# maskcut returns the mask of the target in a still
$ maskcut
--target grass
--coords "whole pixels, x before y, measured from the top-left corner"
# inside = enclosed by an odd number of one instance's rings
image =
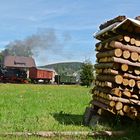
[[[6,132],[29,131],[27,132],[46,131],[88,131],[113,130],[124,130],[129,131],[128,137],[112,138],[114,139],[127,140],[131,140],[140,139],[140,129],[139,122],[133,122],[129,120],[125,119],[122,122],[121,119],[117,117],[112,120],[109,118],[104,118],[108,121],[103,121],[92,128],[86,127],[82,125],[83,117],[84,112],[86,107],[91,99],[91,95],[89,93],[90,88],[83,87],[79,86],[71,86],[43,85],[20,84],[0,84],[0,133]],[[13,137],[9,138],[5,137],[0,138],[0,139],[4,140],[9,139],[24,139],[23,137],[19,138]],[[31,137],[31,139],[41,139],[43,138]],[[108,140],[111,138],[97,138],[100,139],[104,139]],[[74,137],[69,139],[75,139]],[[82,139],[81,137],[77,139]],[[59,138],[62,139],[64,138]]]
[[[31,131],[29,132],[36,131],[51,131],[56,130],[54,131],[75,130],[89,130],[89,128],[83,126],[82,123],[82,119],[84,111],[90,100],[90,98],[89,89],[85,87],[75,86],[63,86],[41,85],[19,84],[1,84],[0,87],[1,90],[0,95],[0,132],[4,132],[27,131]]]

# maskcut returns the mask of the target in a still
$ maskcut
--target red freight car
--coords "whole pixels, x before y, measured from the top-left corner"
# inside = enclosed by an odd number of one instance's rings
[[[31,82],[36,83],[40,82],[38,81],[43,81],[45,83],[49,83],[50,81],[51,79],[52,81],[53,75],[53,71],[45,69],[39,68],[38,68],[32,67],[34,68],[30,68],[29,71],[29,77],[31,80]]]

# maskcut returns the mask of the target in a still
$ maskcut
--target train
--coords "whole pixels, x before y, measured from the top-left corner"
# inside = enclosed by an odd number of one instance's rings
[[[0,82],[5,83],[28,83],[27,79],[27,75],[26,71],[18,68],[0,68]]]
[[[0,68],[0,82],[7,83],[31,83],[29,82],[34,83],[39,83],[39,81],[42,81],[44,83],[48,83],[52,80],[54,75],[53,72],[54,71],[42,69],[34,67],[31,68],[30,67],[28,71],[22,69],[16,68]]]
[[[66,85],[70,84],[74,84],[78,83],[76,79],[76,76],[68,75],[56,75],[55,78],[55,82],[58,84],[68,84]]]
[[[52,81],[54,76],[55,76],[53,71],[51,70],[44,69],[40,68],[32,67],[34,68],[30,68],[29,71],[29,78],[31,81],[31,83],[40,83],[38,82],[46,83],[50,83],[51,79]]]
[[[0,67],[0,82],[5,83],[32,83],[36,84],[41,82],[42,83],[48,83],[65,84],[75,84],[77,83],[76,78],[75,76],[60,75],[56,74],[56,72],[55,71],[51,69],[47,69],[41,68],[36,67],[34,59],[29,57],[13,56],[6,56],[1,66]]]
[[[22,69],[16,68],[9,69],[5,68],[0,68],[0,82],[5,83],[32,83],[36,84],[40,83],[49,84],[53,83],[60,84],[75,84],[77,83],[76,78],[75,76],[59,75],[55,75],[54,71],[46,69],[39,68],[33,67],[28,69],[30,70],[28,71]]]

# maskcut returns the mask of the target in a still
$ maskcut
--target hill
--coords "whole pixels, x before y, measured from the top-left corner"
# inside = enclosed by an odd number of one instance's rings
[[[53,69],[60,75],[74,75],[72,74],[81,70],[81,67],[83,63],[79,62],[66,62],[64,63],[58,63],[42,66],[40,67],[45,68]]]

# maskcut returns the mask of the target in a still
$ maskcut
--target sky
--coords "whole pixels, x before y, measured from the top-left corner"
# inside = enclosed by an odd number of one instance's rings
[[[8,44],[17,40],[25,40],[29,37],[36,35],[43,31],[47,32],[52,35],[53,32],[53,37],[52,41],[49,46],[45,47],[44,48],[44,44],[36,49],[33,56],[35,60],[37,65],[44,65],[53,63],[64,62],[82,62],[86,60],[86,59],[90,59],[92,63],[95,63],[95,58],[96,52],[94,51],[95,47],[93,46],[99,41],[93,38],[93,34],[99,30],[99,25],[106,21],[115,17],[119,15],[126,15],[127,17],[134,18],[140,14],[140,10],[139,8],[140,4],[139,0],[93,0],[0,0],[0,51],[5,49]]]

